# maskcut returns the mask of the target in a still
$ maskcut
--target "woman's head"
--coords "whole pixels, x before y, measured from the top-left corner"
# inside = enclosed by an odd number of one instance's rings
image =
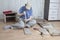
[[[31,6],[31,4],[30,3],[26,3],[25,5],[26,9],[30,10]]]

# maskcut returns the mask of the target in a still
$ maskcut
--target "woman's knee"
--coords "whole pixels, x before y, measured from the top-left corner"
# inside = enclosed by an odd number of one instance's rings
[[[31,22],[32,24],[36,24],[36,20],[32,20]]]
[[[18,28],[24,28],[25,25],[23,21],[21,19],[18,24]]]
[[[36,20],[32,20],[28,23],[27,24],[31,26],[32,26],[36,24]]]

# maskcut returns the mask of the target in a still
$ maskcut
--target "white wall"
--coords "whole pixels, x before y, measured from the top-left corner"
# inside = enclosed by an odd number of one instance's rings
[[[2,2],[4,1],[0,0],[0,20],[2,17],[2,9],[3,7]]]
[[[43,18],[44,12],[44,0],[32,0],[32,4],[33,12],[34,17],[36,18],[40,17],[38,18]]]
[[[14,11],[18,11],[20,7],[20,0],[8,0],[11,1],[7,4],[9,4],[9,9]]]
[[[0,0],[0,19],[3,19],[3,12],[4,10],[8,10],[8,0]]]
[[[2,14],[1,16],[3,10],[10,10],[17,11],[18,13],[19,8],[24,5],[27,1],[28,0],[1,0],[0,3],[0,7],[1,5],[0,10],[0,16],[1,14],[0,18],[2,18]],[[35,18],[40,17],[38,18],[43,18],[44,10],[44,0],[29,0],[32,4],[33,11],[33,15]],[[3,4],[3,5],[2,6],[2,4]]]

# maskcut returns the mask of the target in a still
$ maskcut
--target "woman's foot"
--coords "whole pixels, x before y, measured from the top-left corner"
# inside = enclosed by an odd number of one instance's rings
[[[32,28],[35,30],[39,30],[39,28]]]

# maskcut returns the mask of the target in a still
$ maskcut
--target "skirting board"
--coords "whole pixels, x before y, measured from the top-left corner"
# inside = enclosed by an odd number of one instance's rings
[[[44,19],[47,20],[49,22],[56,22],[60,21],[60,20],[52,20]]]

